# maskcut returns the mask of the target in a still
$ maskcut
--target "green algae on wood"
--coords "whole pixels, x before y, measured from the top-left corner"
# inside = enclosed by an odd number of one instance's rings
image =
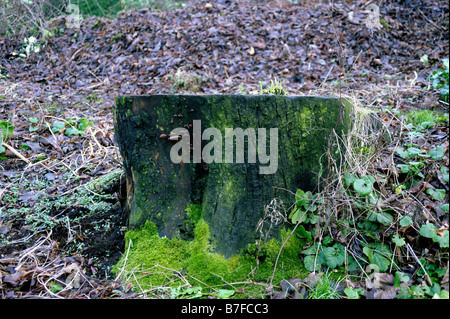
[[[152,95],[147,96],[117,97],[114,109],[115,130],[127,177],[127,205],[129,213],[128,227],[137,228],[149,221],[155,224],[158,234],[170,238],[192,239],[193,233],[185,208],[192,204],[202,204],[201,218],[209,225],[210,239],[214,244],[214,251],[230,258],[258,240],[256,226],[264,214],[264,208],[275,197],[280,198],[287,209],[295,200],[294,196],[285,190],[312,190],[326,173],[328,141],[333,131],[340,135],[348,129],[350,106],[334,98],[262,95],[258,96],[232,95]],[[160,137],[162,133],[167,135],[176,128],[187,128],[193,141],[192,126],[194,120],[201,120],[202,129],[217,128],[223,138],[227,128],[246,130],[248,128],[278,129],[278,156],[277,169],[274,174],[260,174],[263,164],[249,162],[247,149],[244,163],[193,163],[193,157],[189,163],[172,163],[169,152],[174,144]],[[279,238],[281,226],[273,230],[274,238]],[[211,141],[201,141],[202,148]],[[222,148],[223,159],[227,156]]]

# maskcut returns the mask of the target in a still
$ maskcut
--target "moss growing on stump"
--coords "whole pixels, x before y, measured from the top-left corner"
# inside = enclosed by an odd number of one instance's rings
[[[126,236],[126,252],[118,263],[113,269],[113,273],[121,274],[121,278],[138,286],[145,291],[154,291],[155,295],[162,294],[168,290],[181,287],[186,287],[186,282],[195,287],[201,287],[204,294],[208,294],[215,289],[229,289],[245,287],[246,295],[239,295],[238,298],[253,297],[262,297],[265,292],[266,286],[253,284],[259,282],[269,282],[273,273],[274,265],[282,243],[288,237],[288,232],[283,229],[280,234],[281,242],[273,238],[259,247],[256,243],[248,245],[246,252],[227,259],[222,254],[214,253],[214,247],[211,243],[209,225],[203,219],[199,219],[195,224],[194,236],[192,240],[183,240],[177,237],[170,239],[166,237],[160,237],[156,225],[148,221],[140,228],[127,231]],[[300,241],[296,236],[292,236],[287,242],[282,251],[273,282],[279,282],[283,279],[303,277],[301,261],[298,255]],[[259,251],[259,263],[255,262]]]
[[[348,129],[350,107],[333,98],[264,95],[256,96],[230,95],[154,95],[146,96],[118,97],[114,107],[114,116],[116,137],[124,160],[128,191],[129,228],[137,228],[149,221],[154,224],[160,236],[192,240],[200,219],[208,224],[209,240],[213,243],[214,251],[230,258],[246,249],[257,240],[259,235],[255,230],[259,221],[264,215],[264,208],[275,197],[280,198],[287,209],[295,200],[294,196],[283,189],[292,190],[312,190],[326,172],[328,140],[333,131],[340,134]],[[269,129],[277,128],[277,163],[265,162],[257,151],[256,162],[250,161],[250,144],[245,136],[243,162],[237,162],[236,148],[240,142],[233,140],[233,153],[227,152],[226,145],[227,129],[236,130],[254,129],[256,133],[255,141],[263,155],[271,156]],[[169,135],[175,128],[186,128],[193,151],[188,162],[172,163],[170,153],[174,143],[168,140]],[[211,145],[215,138],[202,136],[202,132],[208,128],[216,128],[220,133],[221,161],[209,163],[195,161],[194,152]],[[201,212],[196,213],[197,223],[185,210],[191,204],[202,204]],[[201,120],[201,133],[193,131],[194,120]],[[275,171],[270,174],[260,173],[276,164]],[[274,238],[280,238],[280,226],[272,231]],[[265,132],[267,141],[263,146],[263,132]],[[226,159],[230,154],[233,160],[227,164]],[[218,148],[214,148],[215,156]]]

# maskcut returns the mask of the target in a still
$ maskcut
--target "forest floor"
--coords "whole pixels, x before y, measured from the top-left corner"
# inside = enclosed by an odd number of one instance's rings
[[[380,28],[367,28],[368,7],[365,0],[321,5],[313,1],[305,1],[298,5],[235,1],[223,1],[210,6],[198,1],[176,10],[162,12],[145,10],[123,12],[115,19],[85,17],[79,30],[66,27],[64,17],[51,21],[49,29],[53,35],[44,38],[31,34],[15,38],[0,38],[0,114],[3,148],[0,157],[0,298],[135,298],[143,295],[138,289],[111,276],[111,267],[124,252],[125,215],[123,209],[124,185],[119,151],[114,141],[114,129],[111,109],[116,96],[161,93],[226,94],[259,94],[261,81],[267,87],[272,79],[278,79],[290,95],[351,96],[361,106],[378,114],[391,135],[391,140],[379,148],[377,158],[372,157],[364,172],[375,179],[373,192],[383,199],[384,207],[376,216],[361,207],[360,194],[353,194],[351,206],[360,218],[367,217],[376,229],[352,223],[353,235],[344,235],[342,224],[346,210],[334,213],[328,237],[371,265],[385,266],[379,252],[388,251],[395,263],[383,270],[377,269],[369,276],[367,267],[358,269],[367,276],[359,281],[346,281],[347,298],[356,291],[366,298],[427,297],[448,296],[448,135],[449,131],[448,102],[427,80],[432,72],[443,68],[441,60],[449,58],[449,3],[428,1],[389,1],[380,7]],[[386,246],[370,249],[354,239],[365,233],[364,241],[377,241]],[[280,283],[276,288],[287,298],[300,297]],[[363,177],[361,171],[349,169],[347,176]]]

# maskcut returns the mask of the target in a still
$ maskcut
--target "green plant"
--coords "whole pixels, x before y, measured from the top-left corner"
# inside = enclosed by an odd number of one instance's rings
[[[263,82],[259,81],[260,87],[260,94],[265,94],[282,95],[286,95],[288,94],[286,89],[284,89],[282,83],[280,82],[275,78],[275,80],[271,80],[270,86],[268,89],[264,89],[263,86]]]
[[[439,68],[431,73],[428,78],[428,81],[431,82],[431,87],[434,89],[439,90],[441,96],[444,101],[448,102],[449,98],[449,59],[448,58],[442,60],[443,69],[439,69]]]
[[[304,263],[305,269],[312,272],[320,270],[322,266],[325,266],[332,269],[342,266],[345,262],[345,249],[343,245],[339,243],[334,243],[334,245],[329,247],[316,243],[307,249],[302,252],[305,256],[306,255],[303,261]]]
[[[414,132],[415,131],[432,127],[436,124],[446,122],[448,122],[448,114],[439,111],[435,111],[427,109],[421,109],[419,110],[412,110],[404,113],[407,123],[406,127]]]
[[[308,286],[309,288],[308,299],[340,299],[341,297],[337,291],[337,284],[333,281],[331,277],[331,273],[327,271],[325,274],[321,275],[316,285],[312,286]]]
[[[425,192],[428,194],[436,201],[443,200],[445,197],[446,192],[445,189],[429,189]]]
[[[358,287],[354,288],[349,286],[345,288],[344,292],[347,296],[348,299],[360,299],[360,296],[364,296],[364,291],[360,288]]]
[[[409,176],[414,176],[416,175],[422,178],[424,178],[424,175],[419,171],[424,167],[424,163],[420,162],[412,161],[408,162],[406,163],[408,164],[396,164],[396,166],[400,168],[401,172],[406,174]]]
[[[243,85],[241,84],[238,86],[239,90],[239,94],[244,95],[248,94]]]
[[[98,103],[99,103],[99,104],[103,102],[103,98],[100,96],[98,96],[98,94],[94,92],[95,93],[90,94],[86,99],[91,102]]]
[[[421,226],[419,233],[421,236],[432,239],[434,243],[435,242],[439,244],[441,248],[448,248],[449,246],[449,231],[447,230],[443,231],[441,235],[436,229],[435,225],[430,223],[429,224],[425,224]]]
[[[367,246],[363,247],[363,252],[367,257],[370,265],[374,265],[371,267],[375,269],[379,272],[385,272],[390,267],[391,261],[392,253],[387,245],[380,243],[373,243],[371,247]]]
[[[13,124],[9,122],[5,121],[0,121],[0,153],[1,153],[5,152],[5,148],[2,145],[3,142],[13,134],[14,128]]]
[[[29,128],[29,132],[33,132],[38,130],[38,127],[36,125],[39,121],[40,120],[36,117],[31,117],[27,119],[30,124]]]
[[[370,175],[362,176],[361,178],[357,178],[354,174],[345,173],[344,176],[344,183],[347,187],[351,187],[352,186],[355,192],[359,194],[360,196],[365,197],[371,194],[373,190],[373,183],[375,182],[375,178],[374,177]]]
[[[409,158],[413,158],[417,156],[422,157],[427,157],[429,156],[427,152],[425,150],[416,148],[417,147],[410,147],[406,149],[408,150],[398,149],[397,148],[396,153],[401,156],[401,157],[406,159]]]
[[[310,191],[305,192],[299,188],[296,192],[296,203],[294,208],[290,214],[289,217],[292,223],[297,224],[298,222],[302,223],[306,223],[315,224],[318,219],[317,213],[315,213],[317,209],[317,204],[320,204],[322,202],[321,199],[316,200],[314,204],[310,204],[318,197],[318,193],[313,195]],[[304,213],[307,212],[307,214]]]
[[[444,157],[445,153],[445,149],[443,145],[439,145],[439,146],[433,148],[429,150],[429,155],[432,160],[440,160]]]
[[[52,125],[51,131],[55,133],[63,133],[63,131],[66,136],[77,135],[84,135],[84,133],[87,127],[93,125],[92,121],[85,119],[81,119],[76,117],[74,118],[70,118],[66,120],[62,121],[54,121]],[[70,125],[68,126],[70,127],[66,128],[66,124]]]
[[[1,67],[0,68],[0,79],[8,79],[9,77],[6,73],[6,69],[5,69]]]
[[[442,166],[440,170],[441,176],[443,181],[447,183],[449,183],[449,171],[447,167],[443,166]]]
[[[429,58],[427,54],[425,54],[420,58],[420,62],[422,62],[425,66],[429,66],[429,61],[428,57]]]
[[[40,52],[41,48],[41,44],[39,44],[36,38],[32,36],[28,38],[24,38],[23,49],[25,52],[25,56],[24,56],[21,54],[18,55],[22,57],[28,58],[32,52],[36,53]]]

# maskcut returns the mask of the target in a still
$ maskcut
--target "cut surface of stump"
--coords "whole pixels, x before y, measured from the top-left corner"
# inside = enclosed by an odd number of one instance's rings
[[[197,218],[205,220],[209,225],[211,240],[215,247],[215,251],[229,257],[239,252],[261,235],[255,229],[263,217],[265,208],[275,197],[287,212],[296,199],[292,193],[298,189],[313,190],[326,173],[330,137],[334,130],[339,136],[348,129],[350,106],[335,98],[263,95],[151,95],[116,97],[114,111],[115,135],[122,155],[127,181],[127,192],[128,226],[135,229],[149,220],[157,226],[160,236],[190,238],[195,220],[187,212],[192,204],[202,208]],[[276,226],[272,233],[276,237]]]

